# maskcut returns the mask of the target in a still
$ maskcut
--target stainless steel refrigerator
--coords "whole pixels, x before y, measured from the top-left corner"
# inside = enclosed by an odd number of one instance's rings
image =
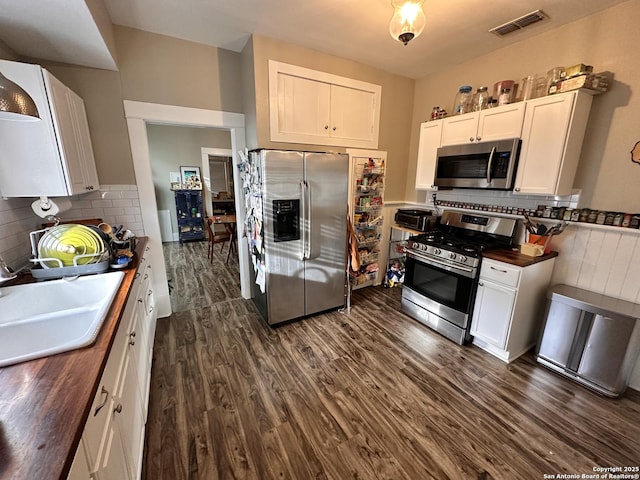
[[[341,154],[271,150],[257,150],[250,153],[255,172],[253,190],[261,199],[262,221],[253,226],[253,234],[261,237],[252,249],[255,264],[264,269],[261,280],[254,284],[254,302],[267,322],[272,325],[343,306],[345,297],[346,245],[346,221],[348,209],[348,186],[349,164],[348,155]]]

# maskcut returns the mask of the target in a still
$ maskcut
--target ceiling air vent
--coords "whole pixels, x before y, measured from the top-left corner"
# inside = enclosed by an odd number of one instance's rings
[[[499,36],[503,36],[542,20],[547,16],[540,10],[536,10],[492,29],[488,31]]]

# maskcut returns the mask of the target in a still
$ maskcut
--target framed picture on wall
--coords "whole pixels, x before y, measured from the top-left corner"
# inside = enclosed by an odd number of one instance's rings
[[[200,168],[196,166],[181,166],[180,169],[182,184],[183,188],[188,189],[202,190],[202,182],[201,177]]]

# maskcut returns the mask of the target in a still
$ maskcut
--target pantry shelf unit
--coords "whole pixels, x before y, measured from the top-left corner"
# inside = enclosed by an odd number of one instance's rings
[[[378,157],[351,155],[352,190],[350,210],[355,234],[357,240],[360,268],[351,274],[351,285],[353,289],[374,285],[380,283],[380,267],[379,263],[380,245],[383,220],[383,205],[385,162],[386,154]]]

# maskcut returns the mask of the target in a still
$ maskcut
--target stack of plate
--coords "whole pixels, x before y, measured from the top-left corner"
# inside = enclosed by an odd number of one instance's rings
[[[107,248],[105,243],[98,232],[84,225],[74,224],[62,224],[50,228],[40,239],[38,243],[38,255],[40,259],[59,259],[64,267],[96,263],[102,260]],[[46,261],[40,260],[41,265],[45,268],[55,268],[60,267],[59,262],[52,260]]]

